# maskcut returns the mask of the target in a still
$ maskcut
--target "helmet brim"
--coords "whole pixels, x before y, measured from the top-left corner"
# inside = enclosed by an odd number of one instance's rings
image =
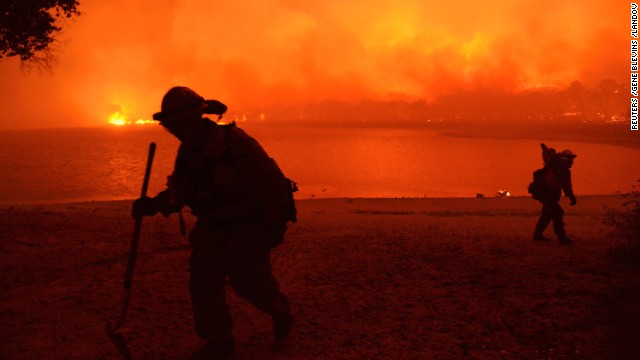
[[[204,114],[211,114],[220,115],[224,114],[227,110],[227,106],[221,102],[217,100],[204,100],[202,104],[199,107],[189,106],[185,108],[181,108],[175,109],[171,111],[159,112],[153,114],[153,119],[161,122],[165,122],[173,118],[191,115],[195,113]]]
[[[226,105],[221,102],[217,100],[205,100],[205,102],[206,106],[202,109],[203,114],[208,114],[223,115],[227,110],[228,109]]]

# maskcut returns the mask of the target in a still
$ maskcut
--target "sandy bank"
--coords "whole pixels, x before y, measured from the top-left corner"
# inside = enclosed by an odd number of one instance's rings
[[[540,206],[530,198],[444,199],[335,199],[298,201],[299,223],[291,226],[284,244],[273,252],[273,264],[284,290],[290,295],[297,320],[289,344],[278,352],[270,351],[270,320],[230,292],[228,297],[235,319],[236,359],[373,359],[452,359],[463,358],[488,359],[504,358],[523,359],[631,359],[640,357],[640,270],[614,263],[606,254],[613,243],[604,236],[600,219],[606,206],[619,206],[623,199],[617,196],[582,197],[574,208],[564,203],[568,233],[576,240],[574,246],[533,242],[530,237]],[[129,216],[130,201],[0,207],[0,266],[2,277],[0,359],[116,359],[120,358],[105,335],[104,326],[118,314],[126,258],[133,224]],[[136,359],[185,359],[200,343],[193,333],[187,285],[189,249],[185,238],[180,237],[177,217],[155,217],[144,221],[130,310],[123,330]],[[187,215],[188,227],[195,220]]]

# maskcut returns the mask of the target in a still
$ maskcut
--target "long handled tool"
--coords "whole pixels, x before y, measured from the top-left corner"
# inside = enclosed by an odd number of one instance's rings
[[[131,355],[125,342],[123,334],[116,331],[122,326],[126,316],[130,298],[130,292],[135,265],[140,234],[142,218],[137,218],[135,221],[128,261],[123,287],[124,292],[120,316],[115,324],[108,323],[106,327],[106,331],[109,338],[116,346],[125,359],[131,359]],[[141,197],[146,197],[149,182],[151,169],[156,147],[156,143],[150,143],[146,167],[142,189]]]

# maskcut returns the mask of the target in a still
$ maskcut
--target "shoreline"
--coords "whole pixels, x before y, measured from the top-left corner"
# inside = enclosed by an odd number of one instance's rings
[[[324,198],[316,197],[311,198],[295,199],[296,203],[300,202],[327,201],[352,201],[356,200],[375,201],[388,201],[405,200],[412,201],[416,200],[435,201],[449,200],[456,201],[465,201],[470,200],[481,201],[494,199],[500,201],[507,201],[519,199],[528,199],[535,203],[539,203],[528,196],[520,196],[498,197],[497,196],[471,197],[383,197],[328,197]],[[130,199],[96,200],[59,201],[43,202],[10,203],[0,203],[0,210],[5,209],[25,207],[52,207],[77,206],[83,208],[92,205],[101,205],[111,203],[117,204],[120,203],[131,203],[136,199]],[[624,197],[629,194],[630,193],[598,194],[592,194],[578,195],[578,199],[589,198]]]

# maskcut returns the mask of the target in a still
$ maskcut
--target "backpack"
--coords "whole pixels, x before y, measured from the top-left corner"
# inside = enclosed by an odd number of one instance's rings
[[[548,187],[546,179],[548,168],[544,167],[536,170],[533,173],[533,181],[529,184],[528,189],[528,193],[531,194],[532,198],[536,200],[540,200],[544,198],[548,193]]]
[[[226,150],[224,158],[226,163],[237,171],[241,172],[252,178],[255,183],[256,194],[268,212],[272,215],[278,214],[286,224],[287,222],[297,223],[297,211],[293,192],[299,191],[296,182],[286,177],[281,170],[274,159],[269,157],[262,147],[257,141],[248,135],[233,123],[225,125],[220,125],[226,133],[225,139],[227,147],[232,132],[234,132],[236,137],[236,141],[241,142],[248,148],[251,148],[254,153],[261,153],[265,156],[248,156],[244,155],[233,159],[229,156],[229,151]]]

